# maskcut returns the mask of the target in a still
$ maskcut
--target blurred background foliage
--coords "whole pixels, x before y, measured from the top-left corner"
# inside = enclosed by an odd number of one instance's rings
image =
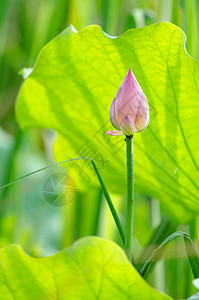
[[[54,162],[52,148],[54,133],[48,130],[21,132],[15,120],[14,109],[15,101],[22,79],[17,73],[24,67],[32,67],[41,48],[71,23],[78,31],[90,24],[99,24],[105,32],[111,35],[118,35],[131,28],[136,28],[162,21],[172,22],[184,30],[188,38],[186,46],[188,53],[196,59],[199,59],[199,0],[193,0],[33,0],[0,0],[0,167],[0,187],[21,175]],[[53,169],[34,175],[10,187],[0,191],[0,247],[5,246],[11,243],[19,243],[26,251],[35,256],[48,255],[56,252],[68,246],[77,239],[87,235],[97,235],[115,240],[119,244],[121,243],[113,221],[99,187],[91,186],[84,194],[77,190],[76,199],[71,204],[64,208],[56,208],[46,203],[42,197],[42,184]],[[140,264],[147,258],[151,251],[151,245],[158,245],[169,234],[178,229],[188,232],[193,239],[197,241],[197,218],[184,225],[173,224],[160,208],[157,200],[148,198],[147,195],[136,195],[135,210],[135,236],[134,240],[135,256]],[[179,240],[167,249],[164,260],[159,262],[147,278],[150,284],[176,298],[185,298],[194,292],[192,285],[192,275],[183,249],[183,241]],[[122,221],[125,215],[125,198],[117,195],[112,195],[114,203],[120,212]]]

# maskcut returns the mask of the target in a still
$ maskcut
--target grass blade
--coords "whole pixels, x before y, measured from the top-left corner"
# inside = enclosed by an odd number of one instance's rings
[[[185,242],[185,246],[187,255],[192,271],[194,278],[198,278],[199,276],[199,259],[197,251],[194,244],[187,233],[179,231],[177,231],[166,238],[159,247],[153,250],[152,254],[148,260],[146,262],[142,268],[140,273],[144,278],[150,268],[158,259],[168,243],[179,237],[183,237]]]
[[[0,190],[1,190],[30,176],[39,172],[43,171],[52,167],[58,166],[64,163],[72,161],[85,159],[90,160],[94,169],[101,187],[106,200],[108,205],[110,209],[115,222],[121,237],[123,243],[125,246],[125,235],[122,226],[115,208],[113,204],[109,194],[104,183],[98,170],[93,159],[86,157],[81,157],[77,158],[71,159],[65,161],[54,164],[37,170],[22,176],[7,184],[1,187],[0,186]]]

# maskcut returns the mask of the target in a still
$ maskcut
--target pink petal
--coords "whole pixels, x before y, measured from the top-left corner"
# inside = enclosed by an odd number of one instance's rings
[[[116,97],[115,97],[112,103],[110,108],[110,112],[109,115],[110,113],[110,118],[111,124],[112,124],[114,128],[119,130],[120,128],[119,124],[121,123],[117,123],[116,116],[116,112],[115,108],[116,109],[115,105]]]
[[[122,121],[120,125],[121,131],[122,129],[123,134],[128,135],[132,135],[136,133],[138,131],[135,124],[129,116],[126,116]]]
[[[115,103],[115,112],[117,123],[118,124],[119,123],[120,124],[123,119],[128,115],[130,116],[133,121],[136,115],[137,109],[139,103],[137,95],[137,94],[127,80],[123,82],[118,91],[116,96]]]
[[[106,131],[105,133],[109,135],[116,136],[124,135],[123,134],[123,132],[118,130],[114,131]]]
[[[137,108],[136,115],[134,121],[135,124],[139,131],[143,130],[142,127],[143,129],[148,120],[149,122],[149,109],[148,102],[143,92],[140,96],[139,103],[138,107]]]
[[[125,82],[125,80],[129,82],[128,83],[132,86],[132,88],[136,91],[142,92],[142,90],[136,78],[131,69],[130,68],[124,80]]]
[[[148,119],[143,127],[139,130],[138,131],[138,132],[142,131],[148,126],[150,119],[150,117],[148,117]]]

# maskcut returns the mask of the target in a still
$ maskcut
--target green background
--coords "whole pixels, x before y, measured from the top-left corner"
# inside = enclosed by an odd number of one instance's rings
[[[189,54],[198,60],[198,1],[75,1],[19,1],[1,1],[0,8],[0,120],[1,127],[0,136],[0,162],[1,166],[0,181],[2,185],[26,173],[54,162],[52,151],[52,144],[55,134],[49,130],[34,130],[23,132],[19,129],[14,116],[14,108],[16,96],[22,80],[18,73],[23,67],[32,67],[41,48],[71,23],[78,31],[90,24],[99,24],[105,32],[111,35],[119,35],[128,29],[151,24],[161,21],[169,21],[181,27],[186,32],[188,39],[186,47]],[[45,173],[31,177],[0,192],[0,222],[1,226],[0,243],[2,247],[12,243],[19,243],[28,253],[38,256],[52,254],[68,246],[78,238],[88,235],[96,235],[112,239],[120,244],[120,240],[104,199],[99,188],[84,182],[82,187],[76,178],[77,196],[74,202],[63,209],[56,209],[45,202],[42,196],[42,188],[46,178],[49,174]],[[177,228],[189,232],[192,238],[196,240],[197,216],[193,218],[192,211],[197,212],[196,190],[188,179],[187,183],[182,174],[178,176],[178,171],[166,162],[165,170],[173,171],[173,177],[177,176],[177,185],[164,173],[163,177],[175,190],[170,191],[172,198],[175,194],[182,202],[177,208],[172,206],[172,199],[160,188],[159,177],[156,181],[152,175],[153,186],[145,180],[144,189],[139,184],[137,175],[137,189],[135,209],[135,236],[134,241],[136,257],[139,257],[143,248],[150,240],[152,232],[167,214],[167,235]],[[193,293],[192,280],[188,264],[184,256],[183,248],[180,242],[169,248],[165,261],[158,264],[148,279],[152,285],[174,297],[185,298]],[[181,137],[174,141],[173,135],[180,136],[174,132],[172,123],[168,122],[173,136],[169,136],[167,128],[162,129],[161,134],[167,137],[167,144],[169,151],[175,152],[175,148],[169,149],[168,144],[170,140],[179,148],[186,157],[177,156],[179,164],[197,185],[197,172],[183,144],[181,148]],[[186,92],[181,81],[180,90],[184,95],[183,106],[179,112],[183,128],[192,133],[185,137],[193,140],[188,144],[197,156],[197,141],[195,137],[198,121],[194,120],[194,130],[190,127],[189,110],[194,109],[194,102],[186,103]],[[118,179],[116,166],[110,185],[114,202],[119,211],[123,221],[125,211],[125,196],[117,195]],[[180,36],[176,38],[183,64],[180,69],[174,67],[171,72],[174,77],[178,72],[184,75],[183,66],[191,63],[190,74],[192,74],[194,61],[186,55],[183,49],[184,35],[178,30]],[[112,80],[115,85],[107,90],[106,103],[110,106],[112,98],[127,70],[123,69],[119,77],[114,72]],[[65,155],[66,144],[64,149],[59,147],[62,143],[56,142],[57,159],[68,159]],[[150,138],[151,127],[141,135],[136,137],[137,142],[145,138]],[[144,85],[144,81],[137,66],[135,74]],[[111,167],[106,169],[106,163],[103,170],[105,179],[111,171]],[[154,108],[154,122],[159,117]],[[167,43],[167,36],[163,35],[161,41]],[[125,186],[124,176],[121,176],[122,187]],[[188,90],[194,93],[192,82]],[[141,179],[145,179],[144,171],[141,170]],[[161,198],[162,208],[155,197]],[[168,95],[171,104],[173,100],[172,95]],[[149,167],[156,171],[157,165]],[[34,118],[38,117],[37,113],[33,111]],[[168,118],[165,114],[162,122]],[[109,106],[103,113],[107,114]],[[125,164],[121,154],[120,160]],[[197,157],[194,153],[194,158],[197,163]],[[150,96],[149,102],[155,97]],[[150,126],[155,126],[152,120]],[[73,112],[69,111],[71,118]],[[160,241],[164,238],[162,234]]]

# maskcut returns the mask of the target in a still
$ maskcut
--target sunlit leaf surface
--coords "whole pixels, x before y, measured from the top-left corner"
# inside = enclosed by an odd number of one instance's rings
[[[22,249],[17,246],[9,246],[0,250],[0,261],[1,265],[0,274],[0,295],[1,299],[8,300],[13,299],[19,300],[27,299],[32,300],[49,299],[66,299],[75,300],[83,299],[92,300],[96,299],[100,300],[113,299],[129,299],[138,300],[143,299],[166,300],[171,298],[162,294],[150,287],[131,265],[122,249],[112,242],[94,237],[89,237],[80,240],[68,249],[50,257],[42,258],[34,258],[27,255]]]
[[[19,93],[17,104],[17,119],[23,129],[38,128],[51,128],[59,132],[59,137],[55,144],[55,156],[58,161],[80,156],[88,156],[94,159],[110,191],[114,192],[125,193],[126,186],[125,165],[125,146],[124,137],[114,137],[106,136],[105,131],[113,129],[109,121],[109,109],[119,87],[129,68],[133,71],[148,99],[150,106],[150,115],[151,119],[148,127],[144,132],[136,134],[134,140],[135,190],[149,195],[158,198],[169,214],[183,223],[193,214],[199,212],[198,192],[199,188],[199,152],[198,147],[199,129],[199,64],[186,53],[184,46],[186,37],[184,33],[177,27],[169,23],[162,23],[133,30],[130,30],[116,38],[109,37],[97,26],[90,26],[77,33],[71,26],[43,48],[32,72],[25,81]],[[94,174],[87,166],[74,164],[70,170],[78,181],[77,175],[84,176],[89,186],[93,180]]]

